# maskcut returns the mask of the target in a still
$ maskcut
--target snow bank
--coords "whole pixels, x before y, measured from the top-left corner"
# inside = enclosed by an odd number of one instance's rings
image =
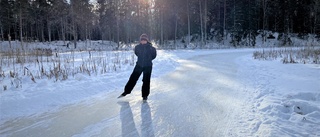
[[[20,87],[17,88],[10,85],[14,78],[5,78],[1,80],[1,87],[6,84],[9,87],[6,91],[0,90],[0,124],[11,119],[19,117],[32,115],[58,109],[65,105],[77,103],[95,98],[100,97],[111,92],[117,92],[121,93],[133,69],[134,65],[128,63],[119,65],[117,71],[108,71],[107,73],[90,75],[83,73],[78,73],[73,76],[69,76],[68,80],[59,80],[43,78],[45,79],[36,79],[36,84],[28,76],[21,76],[20,81],[22,82]],[[153,72],[152,78],[156,78],[174,70],[179,65],[176,61],[177,57],[170,52],[159,50],[157,58],[153,62],[155,68]],[[128,51],[119,53],[123,56],[119,57],[124,57],[133,55],[133,51]],[[32,72],[37,72],[38,68],[34,67],[32,63],[26,64]],[[90,55],[84,55],[78,54],[75,60],[82,60]],[[2,68],[5,72],[13,68]],[[115,52],[108,51],[111,55]],[[64,53],[68,57],[70,53]],[[108,62],[113,63],[112,59]]]
[[[316,64],[283,64],[278,61],[263,61],[253,60],[251,56],[249,55],[238,59],[238,61],[241,67],[241,76],[246,86],[245,91],[248,95],[248,106],[244,106],[251,112],[246,115],[242,115],[240,119],[245,119],[248,121],[242,121],[242,126],[245,126],[249,128],[249,134],[260,136],[320,136],[320,112],[320,83],[319,85],[320,77],[320,66]]]
[[[81,51],[92,50],[97,51],[108,50],[112,50],[116,48],[117,46],[118,45],[114,42],[108,41],[101,41],[103,40],[95,41],[88,40],[86,41],[77,41],[75,47],[74,42],[70,41],[62,41],[42,42],[24,42],[22,47],[20,41],[0,41],[0,51],[2,52],[9,51],[13,49],[18,49],[23,48],[25,50],[31,50],[39,48],[42,49],[50,49],[56,52],[64,52],[76,50],[77,51]]]

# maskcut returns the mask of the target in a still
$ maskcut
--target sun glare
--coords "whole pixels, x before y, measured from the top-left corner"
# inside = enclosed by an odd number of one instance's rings
[[[139,3],[143,5],[150,5],[152,0],[139,0]]]

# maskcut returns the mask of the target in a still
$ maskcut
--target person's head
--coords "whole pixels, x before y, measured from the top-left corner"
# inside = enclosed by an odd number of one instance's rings
[[[147,35],[146,34],[142,34],[140,37],[140,43],[143,44],[147,44],[149,40]]]

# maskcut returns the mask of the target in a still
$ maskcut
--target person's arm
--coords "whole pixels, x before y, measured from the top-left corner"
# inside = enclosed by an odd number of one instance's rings
[[[138,45],[136,45],[134,49],[135,55],[138,56]]]
[[[156,50],[153,46],[152,48],[152,60],[156,58],[157,54]]]

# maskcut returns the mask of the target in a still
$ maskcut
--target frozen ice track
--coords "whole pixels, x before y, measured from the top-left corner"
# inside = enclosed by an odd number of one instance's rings
[[[155,125],[156,135],[175,136],[222,136],[228,133],[229,122],[232,122],[231,117],[234,111],[239,111],[235,108],[239,108],[243,103],[239,100],[240,94],[238,91],[240,84],[232,78],[236,77],[237,65],[233,62],[236,57],[244,53],[237,53],[233,55],[223,54],[216,54],[205,56],[201,56],[188,60],[181,60],[181,67],[171,74],[156,81],[152,91],[157,91],[153,97],[154,103],[157,105],[154,109],[154,121],[159,123]],[[228,60],[231,62],[224,62],[220,60]]]
[[[65,107],[57,112],[49,113],[38,116],[23,118],[8,122],[0,127],[1,135],[8,136],[48,136],[73,136],[77,137],[86,136],[176,136],[221,136],[232,135],[231,129],[235,118],[235,114],[240,112],[244,101],[241,91],[242,87],[237,78],[238,65],[234,62],[237,57],[248,54],[239,52],[240,53],[219,53],[203,56],[199,56],[186,60],[180,60],[181,66],[175,71],[169,74],[153,80],[151,84],[151,93],[148,103],[142,103],[140,89],[141,85],[137,85],[134,92],[126,98],[119,100],[115,99],[121,91],[111,93],[102,100],[96,100],[92,101]]]

